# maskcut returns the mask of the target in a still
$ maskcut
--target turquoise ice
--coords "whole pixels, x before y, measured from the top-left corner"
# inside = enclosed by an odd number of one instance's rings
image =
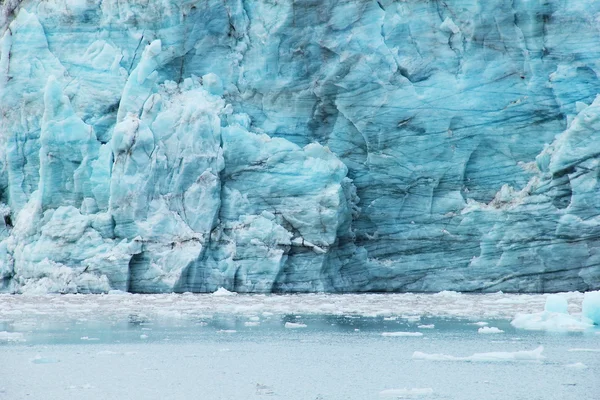
[[[0,292],[106,292],[113,289],[137,292],[214,291],[221,287],[238,292],[385,291],[468,291],[547,292],[600,289],[600,104],[599,2],[470,0],[436,1],[353,1],[130,0],[10,0],[0,5],[0,228]]]

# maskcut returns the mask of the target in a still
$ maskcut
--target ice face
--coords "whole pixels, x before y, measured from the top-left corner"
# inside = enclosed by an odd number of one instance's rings
[[[592,290],[600,288],[599,214],[600,92],[596,19],[600,4],[586,0],[575,5],[562,2],[449,1],[441,8],[429,2],[280,2],[195,0],[121,1],[28,0],[3,2],[0,8],[0,291],[104,292],[112,289],[147,292],[232,290],[238,292],[305,291],[531,291]]]

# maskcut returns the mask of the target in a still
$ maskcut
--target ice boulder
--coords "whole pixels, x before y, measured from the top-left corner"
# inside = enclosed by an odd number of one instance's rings
[[[584,317],[588,318],[596,325],[600,325],[600,291],[591,292],[585,293],[583,302],[582,307],[582,313]]]
[[[591,292],[585,294],[583,306],[583,316],[569,314],[567,298],[564,295],[558,294],[549,295],[546,299],[545,307],[543,312],[533,313],[529,314],[521,313],[517,314],[510,324],[519,329],[534,330],[563,331],[583,331],[593,327],[592,321],[600,316],[600,292]]]

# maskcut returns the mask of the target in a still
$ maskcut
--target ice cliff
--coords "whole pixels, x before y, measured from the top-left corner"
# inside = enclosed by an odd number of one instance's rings
[[[239,292],[347,291],[543,291],[600,289],[600,106],[600,1],[530,0],[373,1],[361,0],[6,0],[0,6],[0,228],[0,292],[102,292],[114,289],[138,292],[213,291],[220,287]]]

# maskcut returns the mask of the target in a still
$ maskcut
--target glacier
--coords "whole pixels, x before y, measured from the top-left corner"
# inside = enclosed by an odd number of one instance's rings
[[[431,1],[303,0],[299,1],[237,0],[5,0],[0,6],[0,248],[0,293],[96,293],[117,290],[143,293],[216,291],[220,287],[237,292],[346,292],[379,291],[551,292],[600,290],[600,80],[600,3],[592,1],[472,0]]]

